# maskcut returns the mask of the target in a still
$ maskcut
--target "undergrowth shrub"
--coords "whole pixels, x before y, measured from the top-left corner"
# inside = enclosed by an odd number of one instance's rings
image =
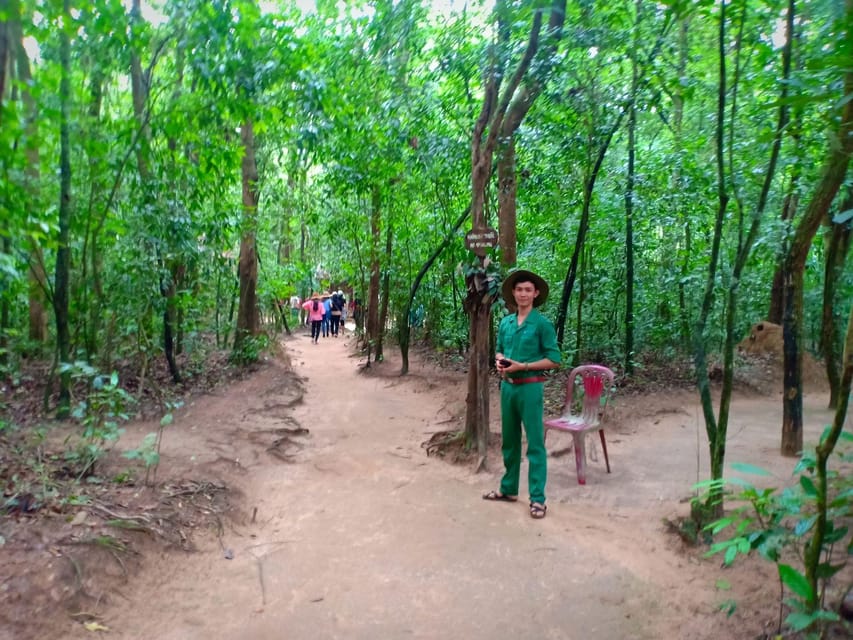
[[[749,481],[738,478],[700,483],[700,487],[707,491],[723,488],[727,489],[727,503],[737,505],[725,516],[706,525],[703,530],[714,538],[707,555],[723,554],[725,565],[731,565],[738,557],[756,553],[762,558],[777,565],[781,598],[778,628],[780,634],[784,627],[807,638],[822,638],[832,626],[841,627],[847,632],[853,630],[850,623],[843,621],[835,609],[838,604],[853,587],[849,572],[845,573],[853,547],[849,524],[853,515],[853,475],[850,470],[853,459],[853,434],[845,431],[834,453],[835,464],[827,473],[826,508],[826,524],[815,574],[817,578],[817,594],[807,578],[806,548],[810,544],[819,515],[819,489],[815,481],[815,451],[805,451],[795,468],[796,484],[782,488],[759,488]],[[770,476],[766,470],[751,465],[731,464],[734,470],[758,476]]]

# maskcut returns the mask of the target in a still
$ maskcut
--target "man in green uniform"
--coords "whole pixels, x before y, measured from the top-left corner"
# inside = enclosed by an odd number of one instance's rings
[[[546,301],[549,289],[547,283],[538,275],[529,271],[516,270],[503,282],[502,293],[509,306],[516,306],[517,311],[503,318],[498,331],[496,351],[496,366],[503,379],[501,386],[502,448],[505,471],[498,491],[491,491],[483,496],[484,500],[517,501],[521,460],[521,429],[523,423],[527,437],[528,479],[530,498],[530,513],[533,518],[542,518],[546,515],[545,492],[547,464],[543,424],[543,371],[557,367],[561,359],[553,324],[536,309]]]

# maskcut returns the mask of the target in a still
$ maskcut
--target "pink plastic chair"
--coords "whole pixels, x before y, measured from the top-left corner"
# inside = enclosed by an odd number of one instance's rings
[[[550,429],[572,433],[576,463],[578,484],[585,485],[586,460],[585,439],[586,433],[598,431],[600,437],[606,465],[607,473],[611,473],[602,421],[613,386],[614,374],[608,367],[592,364],[575,367],[568,376],[566,398],[561,417],[544,421],[545,437]],[[571,413],[574,402],[575,383],[578,377],[582,379],[583,391],[581,414]]]

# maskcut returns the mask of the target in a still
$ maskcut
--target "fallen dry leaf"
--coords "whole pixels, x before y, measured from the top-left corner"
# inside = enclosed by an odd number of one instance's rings
[[[109,628],[99,623],[94,621],[86,622],[83,625],[87,630],[92,632],[103,631],[109,631]]]

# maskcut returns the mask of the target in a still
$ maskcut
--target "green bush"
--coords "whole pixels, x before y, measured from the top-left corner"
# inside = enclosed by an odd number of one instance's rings
[[[793,471],[798,477],[796,485],[783,488],[758,488],[748,481],[734,478],[726,482],[732,492],[727,500],[741,504],[727,515],[708,524],[704,529],[719,541],[713,543],[707,555],[724,554],[724,563],[729,566],[739,556],[756,552],[764,559],[777,565],[781,589],[789,595],[783,599],[789,613],[782,622],[780,611],[779,631],[783,625],[796,632],[805,632],[807,637],[820,637],[829,623],[845,624],[827,602],[827,588],[847,563],[853,547],[848,526],[853,512],[853,476],[832,469],[827,472],[826,525],[817,568],[818,593],[814,593],[803,568],[806,551],[819,515],[818,492],[814,479],[815,451],[806,451]],[[853,460],[853,434],[844,432],[835,454],[840,466],[849,465]],[[752,465],[732,464],[733,470],[760,476],[769,476],[768,472]],[[846,592],[852,585],[841,585],[840,593]],[[709,481],[699,486],[708,489]],[[717,539],[727,534],[726,539]]]

